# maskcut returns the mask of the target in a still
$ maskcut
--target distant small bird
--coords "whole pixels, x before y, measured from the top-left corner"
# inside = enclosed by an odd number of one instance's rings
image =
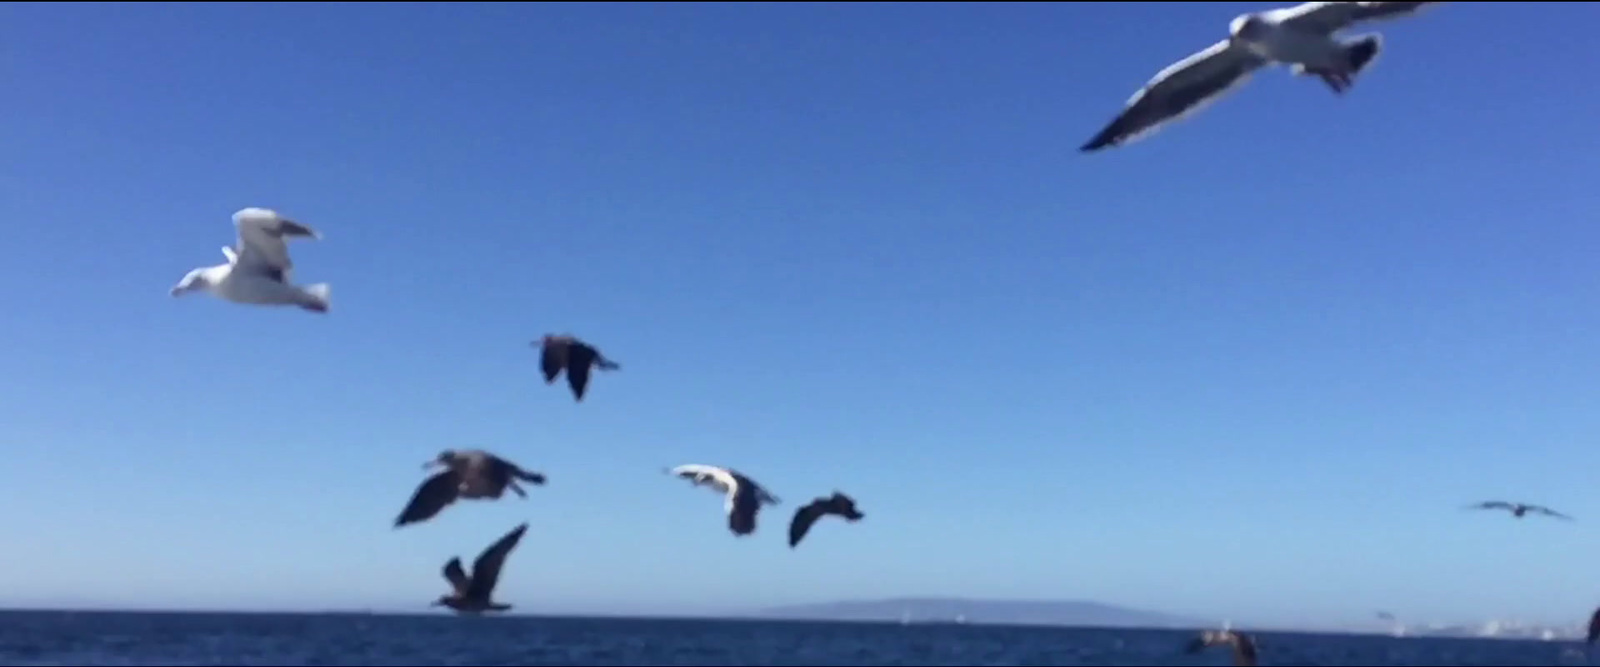
[[[1318,75],[1336,94],[1343,94],[1380,53],[1382,43],[1379,34],[1370,34],[1341,42],[1334,33],[1360,22],[1411,15],[1434,2],[1306,2],[1298,5],[1239,15],[1229,23],[1229,36],[1162,69],[1128,100],[1123,111],[1079,149],[1085,153],[1127,144],[1199,109],[1248,80],[1257,69],[1274,64],[1289,65],[1292,75]]]
[[[780,504],[780,500],[769,493],[758,484],[742,474],[727,468],[698,464],[687,464],[666,470],[668,474],[687,479],[697,486],[703,485],[711,487],[725,494],[725,510],[728,515],[728,527],[735,536],[745,536],[755,531],[757,514],[763,504]]]
[[[531,345],[542,348],[541,361],[542,372],[547,384],[552,384],[558,374],[565,368],[569,385],[576,401],[582,401],[590,376],[591,366],[604,370],[619,370],[620,365],[606,358],[597,349],[570,335],[546,335]]]
[[[1465,509],[1478,509],[1482,510],[1493,509],[1504,509],[1510,511],[1515,518],[1522,518],[1529,512],[1545,515],[1564,520],[1575,520],[1571,517],[1543,506],[1501,501],[1486,501],[1468,507]]]
[[[816,498],[810,503],[798,509],[793,517],[789,529],[789,547],[794,548],[803,539],[813,524],[827,514],[835,514],[850,522],[854,522],[864,518],[864,514],[858,511],[852,498],[836,490],[831,496]]]
[[[529,526],[524,522],[502,537],[482,552],[474,562],[471,578],[464,572],[459,557],[454,557],[444,566],[442,573],[453,589],[452,593],[443,595],[429,606],[446,606],[461,614],[479,614],[491,611],[503,611],[511,609],[512,605],[492,602],[492,593],[497,584],[504,562],[509,554],[517,545]]]
[[[478,499],[499,499],[507,487],[524,499],[528,494],[516,483],[518,479],[542,486],[547,482],[544,475],[522,469],[515,464],[483,450],[456,450],[446,449],[434,459],[423,464],[424,470],[441,464],[447,468],[424,481],[417,489],[393,524],[395,528],[430,519],[459,498]]]
[[[283,217],[270,209],[246,208],[232,214],[237,233],[236,246],[221,249],[228,262],[224,264],[190,270],[169,292],[174,298],[199,289],[219,298],[235,303],[254,305],[294,305],[313,312],[324,313],[329,311],[331,287],[325,283],[301,287],[289,282],[293,266],[287,250],[286,238],[321,238],[320,233],[311,228]]]
[[[1207,648],[1219,645],[1227,645],[1232,648],[1233,658],[1233,664],[1242,667],[1253,666],[1257,664],[1256,646],[1252,638],[1243,633],[1229,629],[1217,631],[1209,630],[1202,632],[1200,636],[1193,639],[1186,645],[1184,652],[1188,654],[1198,653]]]

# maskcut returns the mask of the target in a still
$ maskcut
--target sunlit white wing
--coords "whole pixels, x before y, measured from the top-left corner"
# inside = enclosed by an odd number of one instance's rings
[[[287,249],[286,237],[291,236],[321,239],[320,234],[313,229],[283,218],[271,210],[258,208],[247,208],[234,213],[233,218],[238,234],[237,253],[233,263],[237,269],[263,273],[280,280],[285,280],[293,265]]]
[[[1244,47],[1235,48],[1229,40],[1222,40],[1163,69],[1129,99],[1123,111],[1100,132],[1079,150],[1087,152],[1126,144],[1146,136],[1166,125],[1199,111],[1248,79],[1252,72],[1267,62]]]
[[[1260,13],[1265,20],[1292,28],[1297,31],[1330,34],[1362,22],[1407,17],[1430,5],[1443,4],[1439,2],[1307,2],[1296,6],[1270,10]]]
[[[700,464],[686,464],[672,468],[669,472],[673,475],[687,479],[697,485],[708,485],[730,497],[737,492],[739,484],[738,480],[729,470],[720,467]]]

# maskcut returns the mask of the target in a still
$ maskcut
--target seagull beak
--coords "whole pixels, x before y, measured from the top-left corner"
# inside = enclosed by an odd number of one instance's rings
[[[422,466],[422,470],[429,470],[436,466],[441,464],[436,460],[430,460],[425,462]]]

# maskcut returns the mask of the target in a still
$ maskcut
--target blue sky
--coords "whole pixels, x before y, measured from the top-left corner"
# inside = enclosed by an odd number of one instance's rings
[[[0,300],[0,420],[8,541],[0,604],[255,608],[421,608],[445,589],[437,569],[453,554],[467,559],[524,518],[532,527],[502,578],[501,597],[528,612],[693,613],[827,599],[911,594],[1078,598],[1246,621],[1363,622],[1379,607],[1411,619],[1579,620],[1598,600],[1584,582],[1599,544],[1600,286],[1595,94],[1565,66],[1592,56],[1597,7],[1458,3],[1381,27],[1388,50],[1345,98],[1279,69],[1144,142],[1089,156],[1076,151],[1155,70],[1219,38],[1233,15],[1268,3],[983,5],[5,5],[0,8],[0,210],[11,250]],[[297,281],[333,284],[331,315],[166,295],[189,268],[218,263],[235,236],[228,215],[245,206],[268,206],[322,230],[325,240],[293,245]],[[457,505],[424,526],[389,528],[431,456],[448,446],[484,446],[551,476],[528,500]],[[727,534],[718,496],[660,473],[689,461],[736,466],[784,500],[750,540]],[[567,330],[592,341],[625,368],[597,377],[584,404],[540,380],[530,339]],[[858,497],[866,521],[823,524],[793,553],[781,530],[795,507],[837,487]],[[1579,516],[1576,524],[1462,512],[1462,504],[1497,496],[1547,504]]]

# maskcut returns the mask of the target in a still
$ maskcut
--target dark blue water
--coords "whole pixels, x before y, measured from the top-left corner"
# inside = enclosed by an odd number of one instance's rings
[[[347,615],[72,612],[0,612],[0,665],[1229,665],[1231,657],[1220,649],[1202,656],[1181,656],[1178,649],[1191,634],[1164,630],[1120,630],[979,626],[635,619]],[[1257,633],[1261,665],[1586,665],[1576,642]]]

